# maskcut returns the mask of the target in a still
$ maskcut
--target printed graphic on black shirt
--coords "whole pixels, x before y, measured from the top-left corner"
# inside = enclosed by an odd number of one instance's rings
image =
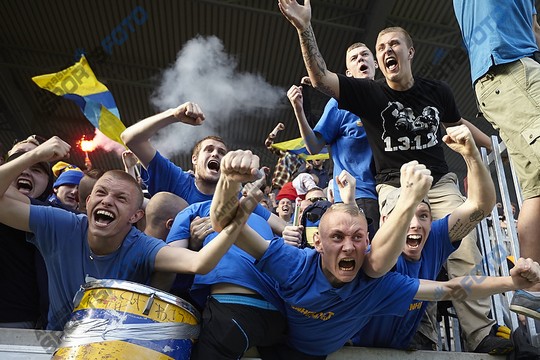
[[[437,135],[440,119],[439,113],[438,109],[432,106],[427,106],[422,110],[422,114],[416,117],[411,108],[406,108],[399,102],[389,102],[388,106],[381,112],[383,123],[383,132],[382,139],[385,144],[385,152],[409,150],[417,150],[429,148],[438,144]]]

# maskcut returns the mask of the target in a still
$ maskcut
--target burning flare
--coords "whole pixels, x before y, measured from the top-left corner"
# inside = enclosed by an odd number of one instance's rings
[[[96,149],[96,145],[94,141],[92,140],[87,140],[86,141],[85,136],[84,134],[80,140],[78,142],[80,149],[86,153],[94,151]]]
[[[86,141],[85,136],[84,134],[80,140],[79,140],[78,144],[81,149],[81,150],[85,152],[85,165],[87,170],[91,170],[92,168],[92,164],[89,157],[88,153],[94,151],[96,148],[97,144],[92,140],[87,140]]]

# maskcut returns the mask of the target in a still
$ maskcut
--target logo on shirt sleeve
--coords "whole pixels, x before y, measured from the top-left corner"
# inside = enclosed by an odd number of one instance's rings
[[[409,311],[412,311],[421,309],[423,302],[421,301],[417,302],[415,302],[411,303],[409,307]]]

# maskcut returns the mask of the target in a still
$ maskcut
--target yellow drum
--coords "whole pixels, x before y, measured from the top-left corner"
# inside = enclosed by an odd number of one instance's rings
[[[74,301],[74,309],[70,319],[65,326],[61,344],[54,354],[53,359],[172,359],[189,360],[193,343],[198,337],[199,332],[200,314],[192,305],[182,299],[157,289],[128,281],[112,280],[97,280],[85,284],[77,294]]]

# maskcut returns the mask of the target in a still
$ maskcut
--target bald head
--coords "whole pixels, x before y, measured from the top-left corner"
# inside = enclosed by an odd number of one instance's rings
[[[357,275],[363,264],[368,244],[368,237],[367,222],[363,212],[354,205],[340,204],[333,204],[324,214],[321,219],[318,232],[314,234],[313,240],[316,251],[320,254],[321,262],[321,269],[330,283],[335,287],[340,287],[349,282],[353,281]]]
[[[324,220],[330,218],[337,213],[344,213],[348,214],[353,217],[358,217],[359,220],[367,225],[367,221],[364,212],[355,205],[352,204],[336,203],[326,210],[326,211],[321,218],[320,223],[321,227],[326,221]]]
[[[148,235],[165,240],[166,237],[177,214],[188,206],[188,203],[182,198],[172,193],[166,192],[159,192],[152,196],[146,207],[146,224],[145,233]]]

